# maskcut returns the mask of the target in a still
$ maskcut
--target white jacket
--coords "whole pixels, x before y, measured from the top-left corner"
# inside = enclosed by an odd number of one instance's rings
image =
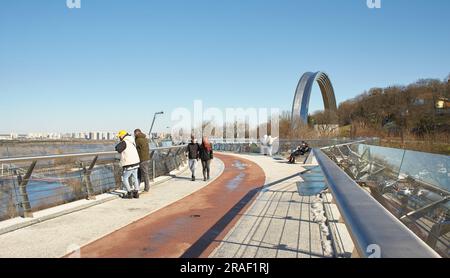
[[[138,151],[137,151],[135,143],[132,137],[130,136],[124,136],[126,137],[122,140],[124,141],[126,145],[125,149],[121,152],[120,164],[122,167],[133,166],[137,166],[140,162]]]
[[[261,138],[261,143],[263,146],[267,145],[268,141],[267,143],[268,137],[269,136],[265,135]]]
[[[279,137],[274,137],[274,138],[270,136],[269,136],[267,140],[267,144],[269,145],[273,145],[274,141]]]

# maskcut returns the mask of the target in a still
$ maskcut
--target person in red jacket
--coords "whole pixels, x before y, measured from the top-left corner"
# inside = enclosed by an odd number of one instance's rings
[[[202,164],[204,181],[209,180],[210,178],[210,165],[211,161],[213,158],[213,153],[212,146],[207,137],[203,137],[202,140],[202,144],[200,145],[199,156],[201,160]]]

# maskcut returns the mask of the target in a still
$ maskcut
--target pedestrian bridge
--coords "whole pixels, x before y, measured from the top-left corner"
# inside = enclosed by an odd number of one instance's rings
[[[309,156],[299,159],[297,164],[287,164],[286,154],[299,142],[281,141],[278,155],[271,157],[258,154],[258,143],[215,143],[216,155],[213,161],[211,180],[205,183],[202,179],[192,182],[185,163],[184,146],[152,150],[152,186],[150,192],[130,200],[121,199],[119,172],[114,152],[62,155],[39,157],[3,158],[0,162],[8,166],[1,177],[3,215],[0,224],[0,257],[162,257],[287,258],[362,257],[439,257],[448,255],[448,191],[417,178],[414,190],[428,190],[428,198],[435,198],[427,203],[424,195],[410,194],[399,201],[397,193],[406,188],[405,181],[398,179],[393,186],[388,178],[391,170],[386,162],[378,160],[374,148],[370,154],[361,148],[366,142],[310,141],[315,148]],[[398,216],[390,207],[397,203]],[[201,177],[201,169],[197,169],[197,176]]]

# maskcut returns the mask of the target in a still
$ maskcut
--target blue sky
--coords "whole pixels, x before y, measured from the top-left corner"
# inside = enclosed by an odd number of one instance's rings
[[[157,122],[156,130],[164,130],[170,123],[170,112],[177,107],[193,108],[193,99],[202,99],[205,107],[276,107],[289,111],[298,79],[303,72],[322,70],[329,74],[335,89],[338,102],[351,98],[372,87],[411,83],[420,78],[445,78],[450,72],[450,0],[382,0],[382,9],[367,9],[366,0],[310,0],[306,1],[224,0],[157,1],[143,0],[81,0],[82,9],[67,9],[65,0],[0,0],[0,80],[1,118],[0,133],[9,132],[114,130],[141,127],[148,130],[154,111],[164,110],[166,114]],[[310,112],[322,108],[321,100],[316,87],[316,94],[311,100]]]

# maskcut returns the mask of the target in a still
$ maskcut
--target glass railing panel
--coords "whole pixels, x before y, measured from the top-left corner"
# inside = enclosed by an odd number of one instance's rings
[[[322,150],[352,178],[362,186],[368,189],[373,197],[393,214],[399,218],[415,233],[440,254],[445,257],[449,256],[448,251],[450,232],[449,172],[450,158],[446,156],[406,150],[382,147],[363,144],[350,144],[342,146],[327,148]]]
[[[450,157],[448,156],[407,150],[405,154],[401,169],[401,173],[423,183],[435,186],[450,192]]]

